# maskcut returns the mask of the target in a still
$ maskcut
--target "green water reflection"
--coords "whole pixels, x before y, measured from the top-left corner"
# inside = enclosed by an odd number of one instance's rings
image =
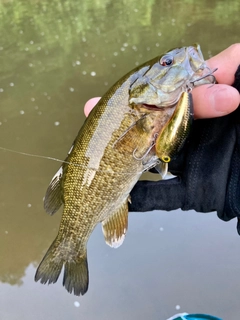
[[[0,2],[0,122],[0,146],[20,151],[63,159],[84,119],[83,106],[86,100],[93,96],[101,96],[110,85],[126,72],[137,65],[173,47],[199,42],[206,57],[216,54],[231,44],[239,41],[239,23],[240,1],[197,1],[191,0],[173,1],[141,0],[135,1],[119,0],[65,1],[61,0],[43,1],[32,0],[28,1],[6,0]],[[42,207],[42,199],[49,182],[60,165],[55,162],[22,156],[0,150],[1,155],[0,168],[1,183],[0,202],[0,258],[0,282],[15,285],[23,285],[33,282],[32,276],[23,281],[27,267],[32,263],[36,266],[57,232],[60,216],[48,217]],[[16,310],[9,313],[10,306],[6,304],[0,308],[4,319],[15,319]],[[164,306],[159,310],[160,318],[170,316],[168,304],[164,301]],[[43,295],[51,294],[50,288],[41,289],[33,283],[34,291],[41,290]],[[100,231],[93,235],[93,240],[99,238],[103,247],[104,245]],[[231,312],[224,310],[226,318],[235,319]],[[158,243],[151,252],[153,259],[158,251]],[[133,233],[137,227],[137,218],[132,227]],[[93,243],[93,255],[97,255],[100,261],[102,257],[95,252]],[[95,270],[98,266],[90,265],[90,272]],[[161,290],[161,286],[148,290]],[[3,296],[8,293],[2,287]],[[60,287],[59,292],[68,295]],[[139,288],[133,284],[137,294]],[[150,308],[156,308],[155,301]],[[94,291],[94,282],[91,285]]]

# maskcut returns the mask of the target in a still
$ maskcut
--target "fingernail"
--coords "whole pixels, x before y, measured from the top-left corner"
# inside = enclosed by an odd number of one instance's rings
[[[228,114],[235,110],[238,107],[239,103],[239,95],[238,91],[234,88],[230,86],[224,85],[216,85],[214,89],[209,96],[210,102],[212,106],[219,115],[219,116]]]

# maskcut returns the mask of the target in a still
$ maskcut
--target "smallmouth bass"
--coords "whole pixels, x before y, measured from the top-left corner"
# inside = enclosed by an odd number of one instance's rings
[[[66,159],[52,180],[47,190],[44,201],[44,207],[47,213],[52,215],[63,205],[63,212],[58,234],[40,264],[36,272],[35,280],[44,284],[56,283],[63,267],[64,273],[63,284],[68,291],[77,295],[84,295],[88,289],[89,277],[87,259],[87,242],[96,225],[101,222],[106,243],[112,247],[116,248],[120,246],[124,240],[128,225],[128,202],[130,198],[129,194],[143,172],[155,166],[164,175],[167,170],[167,163],[177,154],[188,134],[192,115],[191,89],[195,86],[214,83],[215,79],[204,60],[199,45],[176,48],[139,66],[124,76],[110,88],[93,109],[80,130],[70,150]]]

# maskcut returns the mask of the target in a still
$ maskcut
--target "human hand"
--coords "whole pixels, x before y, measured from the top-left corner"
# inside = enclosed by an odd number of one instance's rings
[[[205,85],[197,87],[192,91],[195,118],[200,119],[194,122],[193,129],[184,147],[176,159],[169,163],[169,171],[178,177],[169,180],[153,181],[138,181],[131,193],[131,203],[129,207],[130,211],[173,210],[179,208],[186,210],[193,209],[200,212],[206,212],[217,211],[219,218],[226,221],[240,216],[240,108],[233,112],[238,106],[240,102],[240,44],[235,44],[208,60],[208,65],[211,69],[218,68],[215,75],[218,84],[213,86]],[[100,98],[93,98],[85,104],[85,114],[87,115]],[[240,222],[237,229],[240,235]]]
[[[230,113],[236,109],[240,103],[240,96],[238,91],[231,86],[234,81],[234,75],[240,63],[240,43],[231,46],[217,55],[208,60],[207,63],[210,69],[219,68],[214,74],[218,83],[213,86],[205,85],[195,88],[192,93],[193,94],[194,114],[196,119],[205,118],[210,118],[222,116]],[[99,100],[101,98],[97,97],[90,99],[85,105],[84,110],[86,117]]]
[[[240,236],[240,168],[239,164],[240,160],[240,108],[239,108],[226,116],[210,119],[201,119],[194,122],[192,131],[188,138],[184,147],[180,152],[176,160],[169,163],[169,171],[178,177],[172,179],[155,182],[149,181],[140,181],[136,184],[131,193],[132,203],[130,206],[130,211],[149,211],[158,209],[163,210],[173,210],[179,208],[183,210],[189,210],[193,209],[199,212],[206,212],[217,211],[218,217],[226,222],[236,217],[238,218],[237,229]],[[235,77],[233,85],[240,93],[240,65],[239,65]],[[225,108],[228,112],[235,108],[234,104],[229,108]],[[236,56],[236,61],[240,63],[239,55],[239,51]]]

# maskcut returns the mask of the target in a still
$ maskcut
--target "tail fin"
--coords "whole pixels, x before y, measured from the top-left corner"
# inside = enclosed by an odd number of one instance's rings
[[[66,262],[65,265],[64,276],[63,281],[63,285],[69,293],[73,293],[78,296],[83,295],[87,292],[88,288],[89,279],[88,266],[87,259],[87,255],[85,254],[86,255],[80,257],[77,261]]]
[[[50,247],[41,262],[37,269],[35,276],[35,281],[39,280],[43,284],[49,284],[57,282],[63,266],[64,264],[64,272],[63,285],[69,293],[73,293],[78,296],[83,295],[87,292],[88,288],[89,278],[87,258],[87,253],[85,249],[84,253],[79,257],[74,258],[69,256],[69,260],[65,260],[61,255],[60,249],[58,252],[58,247],[55,240]]]

